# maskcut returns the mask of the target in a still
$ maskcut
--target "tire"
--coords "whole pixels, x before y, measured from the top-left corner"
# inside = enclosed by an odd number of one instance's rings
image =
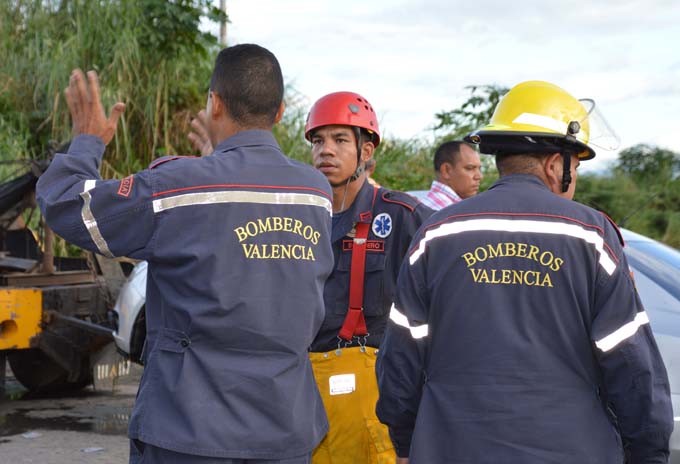
[[[89,366],[89,358],[83,359],[80,374],[75,381],[68,381],[69,372],[40,350],[36,349],[25,349],[8,353],[7,359],[15,377],[21,384],[31,392],[42,393],[69,392],[79,390],[85,387],[93,381],[92,372]]]

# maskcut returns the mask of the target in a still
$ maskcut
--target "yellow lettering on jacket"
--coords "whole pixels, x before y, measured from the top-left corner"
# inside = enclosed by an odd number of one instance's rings
[[[549,273],[529,270],[493,269],[486,269],[470,268],[469,270],[474,282],[478,284],[505,285],[521,285],[543,287],[554,287]]]
[[[465,262],[467,268],[471,268],[477,264],[485,262],[494,259],[511,257],[531,260],[553,271],[559,271],[564,263],[564,259],[556,256],[552,251],[546,250],[542,250],[535,245],[517,242],[501,242],[493,244],[487,244],[479,246],[460,255]],[[501,275],[500,280],[504,279]]]
[[[295,244],[296,245],[286,244],[252,244],[245,243],[241,244],[245,257],[249,259],[263,259],[267,260],[276,259],[283,259],[306,260],[315,261],[315,257],[312,248],[307,246]]]
[[[253,238],[265,233],[272,232],[288,232],[300,236],[316,245],[322,233],[317,231],[310,225],[305,225],[301,220],[288,217],[273,217],[259,218],[255,220],[246,222],[246,223],[233,229],[240,243],[249,238]]]

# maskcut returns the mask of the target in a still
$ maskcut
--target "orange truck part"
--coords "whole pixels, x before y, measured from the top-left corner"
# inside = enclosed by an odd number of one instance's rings
[[[42,293],[39,289],[14,288],[0,290],[0,350],[30,348],[30,339],[42,331],[41,327],[42,313]]]

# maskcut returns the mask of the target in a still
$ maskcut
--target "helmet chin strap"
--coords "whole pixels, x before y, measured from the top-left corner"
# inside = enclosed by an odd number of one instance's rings
[[[353,126],[352,128],[355,136],[357,148],[357,167],[355,171],[351,177],[350,176],[349,182],[352,182],[358,179],[365,171],[365,165],[361,161],[361,131],[359,127]]]
[[[571,154],[567,151],[562,152],[563,165],[563,169],[562,184],[561,188],[563,193],[568,191],[569,186],[572,180],[570,171],[571,165]]]
[[[348,177],[346,181],[341,182],[337,184],[332,184],[331,187],[340,187],[344,182],[345,186],[342,203],[339,211],[344,211],[344,206],[347,194],[348,187],[350,183],[356,181],[364,174],[365,170],[365,164],[361,162],[361,132],[359,127],[353,126],[352,128],[354,132],[357,143],[357,167],[352,175]]]
[[[358,179],[364,174],[365,170],[365,164],[361,163],[357,168],[352,176],[348,179],[350,183]]]

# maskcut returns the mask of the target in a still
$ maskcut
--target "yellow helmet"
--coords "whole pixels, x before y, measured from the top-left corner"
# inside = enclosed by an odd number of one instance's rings
[[[575,154],[582,160],[588,160],[595,157],[595,150],[589,145],[595,105],[592,100],[578,100],[558,86],[542,81],[527,81],[514,86],[499,102],[488,125],[469,134],[465,139],[480,145],[480,152],[490,154],[516,153],[567,152]],[[606,136],[616,137],[599,114],[598,117],[610,133]]]

